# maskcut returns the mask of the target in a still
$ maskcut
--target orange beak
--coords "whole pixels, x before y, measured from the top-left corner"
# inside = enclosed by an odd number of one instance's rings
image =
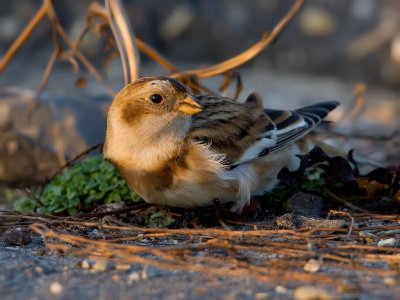
[[[194,115],[202,111],[203,110],[203,106],[201,106],[197,99],[190,95],[187,95],[186,97],[178,102],[177,110],[189,115]]]

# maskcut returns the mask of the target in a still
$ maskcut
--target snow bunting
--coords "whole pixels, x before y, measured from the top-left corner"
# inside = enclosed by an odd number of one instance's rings
[[[152,78],[148,77],[139,79],[123,88],[116,96],[108,110],[104,156],[114,164],[129,185],[148,203],[186,208],[211,205],[215,199],[225,202],[233,202],[232,210],[240,213],[245,205],[249,203],[251,195],[261,195],[266,191],[273,189],[277,183],[277,175],[283,166],[293,170],[299,166],[299,160],[295,155],[302,152],[296,142],[314,128],[332,110],[339,104],[334,101],[324,102],[294,110],[278,110],[264,109],[261,97],[255,93],[250,94],[243,104],[224,97],[201,95],[192,95],[184,85],[174,79],[163,77]]]

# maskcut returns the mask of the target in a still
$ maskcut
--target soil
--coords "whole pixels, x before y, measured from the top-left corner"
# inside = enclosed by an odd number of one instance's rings
[[[260,281],[249,278],[222,276],[212,276],[202,273],[198,273],[179,271],[172,272],[151,267],[144,267],[134,264],[129,271],[110,270],[97,272],[92,269],[85,269],[81,267],[83,258],[57,254],[47,251],[40,237],[36,236],[30,244],[23,246],[8,246],[0,239],[0,263],[2,267],[0,278],[0,289],[2,293],[2,299],[145,299],[293,299],[295,295],[299,299],[312,299],[312,292],[308,292],[309,298],[299,298],[299,288],[304,288],[304,283],[288,282],[277,283]],[[392,284],[400,279],[386,279],[377,274],[367,273],[368,284],[359,285],[356,290],[346,292],[338,291],[334,286],[319,284],[311,289],[315,292],[322,289],[326,297],[320,299],[396,299],[400,293],[400,286]],[[365,274],[354,271],[349,271],[346,277],[353,277],[352,281],[357,287],[357,282],[365,282]],[[335,273],[335,268],[324,269],[321,274]]]

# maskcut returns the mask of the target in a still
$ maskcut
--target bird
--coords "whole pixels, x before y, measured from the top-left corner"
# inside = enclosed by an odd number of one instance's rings
[[[271,191],[278,183],[277,174],[284,167],[294,171],[299,165],[299,160],[295,155],[302,152],[299,142],[309,131],[315,128],[328,113],[340,104],[335,101],[327,101],[293,110],[276,110],[264,108],[262,98],[258,93],[251,93],[244,102],[235,101],[229,98],[215,95],[195,95],[180,81],[167,77],[142,77],[124,87],[114,98],[108,109],[106,134],[103,152],[104,158],[113,164],[130,187],[148,203],[173,207],[192,208],[212,205],[217,198],[222,203],[232,202],[231,210],[240,214],[245,206],[249,204],[252,196],[262,195],[267,191]]]

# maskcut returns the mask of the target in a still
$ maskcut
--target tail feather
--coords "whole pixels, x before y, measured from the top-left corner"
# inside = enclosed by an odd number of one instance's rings
[[[328,115],[329,112],[336,108],[339,104],[339,102],[335,101],[325,101],[327,102],[323,102],[308,106],[300,108],[295,110],[295,112],[303,116],[307,117],[318,117],[319,119],[318,123],[324,118]]]

